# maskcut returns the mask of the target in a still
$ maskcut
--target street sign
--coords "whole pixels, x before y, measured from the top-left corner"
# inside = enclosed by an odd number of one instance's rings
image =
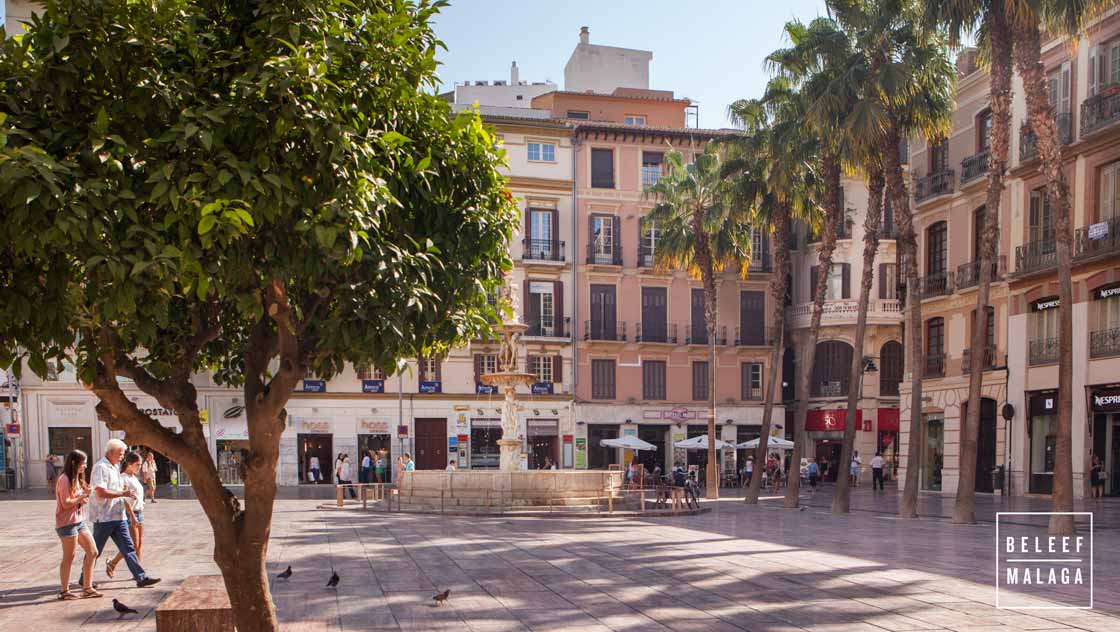
[[[12,435],[20,435],[20,424],[6,424],[6,433]]]

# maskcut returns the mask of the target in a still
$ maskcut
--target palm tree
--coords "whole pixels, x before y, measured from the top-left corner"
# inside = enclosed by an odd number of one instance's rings
[[[1011,113],[1012,38],[1007,18],[1007,8],[1001,0],[931,0],[926,3],[923,18],[927,27],[944,29],[954,46],[971,33],[979,34],[977,40],[985,52],[989,67],[989,88],[992,125],[988,161],[988,184],[983,217],[983,235],[976,238],[981,240],[977,299],[970,344],[970,366],[968,403],[960,437],[959,477],[953,516],[954,524],[975,523],[975,488],[980,417],[982,376],[988,361],[987,353],[988,307],[993,268],[999,237],[998,218],[1010,145]]]
[[[776,77],[769,82],[762,100],[740,100],[728,107],[731,120],[744,129],[744,133],[725,140],[732,152],[725,171],[734,176],[736,195],[743,200],[754,200],[753,224],[757,227],[768,227],[776,245],[774,253],[775,266],[771,282],[771,356],[759,443],[755,449],[754,462],[760,464],[765,463],[771,430],[776,387],[779,380],[785,340],[785,309],[790,269],[788,246],[792,218],[812,223],[817,207],[813,202],[817,140],[804,127],[801,100],[784,77]],[[745,494],[745,503],[758,503],[762,476],[752,476]]]
[[[704,289],[705,314],[708,343],[708,459],[706,475],[706,497],[712,499],[718,498],[719,484],[716,468],[715,354],[719,276],[726,270],[737,269],[744,276],[748,268],[751,254],[750,230],[745,209],[733,204],[729,184],[722,173],[722,157],[714,144],[710,144],[689,164],[685,164],[683,155],[677,151],[669,151],[665,158],[667,169],[657,182],[646,189],[646,193],[658,200],[646,218],[659,231],[654,265],[659,271],[686,270],[692,277],[700,279]]]

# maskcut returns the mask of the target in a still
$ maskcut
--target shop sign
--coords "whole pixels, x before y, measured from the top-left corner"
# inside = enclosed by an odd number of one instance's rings
[[[362,379],[362,393],[385,393],[384,384],[384,380],[378,379],[376,380],[372,379]]]
[[[239,405],[235,405],[226,409],[223,413],[223,417],[226,419],[235,419],[241,417],[244,411],[244,406]]]
[[[587,466],[586,461],[586,438],[575,438],[575,468],[580,469],[586,469]]]
[[[449,451],[457,451],[458,447],[458,438],[454,435],[449,435],[448,438],[448,443]]]
[[[845,428],[847,411],[846,409],[839,409],[837,410],[814,410],[808,411],[805,427],[806,431],[811,431],[826,432],[843,430]],[[862,411],[857,410],[856,427],[858,428],[863,426],[863,422]]]
[[[362,434],[389,434],[389,422],[385,421],[378,421],[366,419],[359,420],[359,428],[362,432]]]
[[[534,395],[549,395],[553,394],[553,382],[538,382],[531,385],[531,393]]]
[[[399,436],[404,437],[408,435],[408,426],[403,424],[397,426],[397,432]]]
[[[1105,413],[1112,412],[1120,412],[1120,389],[1113,389],[1109,390],[1103,390],[1092,393],[1091,399],[1092,411],[1097,412]]]
[[[216,439],[223,440],[237,440],[249,438],[247,427],[243,425],[234,425],[226,427],[217,425],[214,435]]]
[[[1094,293],[1094,298],[1098,299],[1098,300],[1116,297],[1120,297],[1120,283],[1114,283],[1098,288]]]
[[[209,425],[209,411],[205,409],[199,411],[199,419],[201,424],[205,425]]]
[[[20,435],[20,424],[6,424],[5,429],[6,433],[10,435]]]
[[[1039,299],[1032,304],[1032,311],[1043,311],[1059,307],[1061,301],[1057,298],[1046,298],[1044,299]]]
[[[320,421],[306,420],[300,420],[300,430],[304,432],[325,434],[330,432],[330,422],[325,420]]]
[[[622,430],[622,436],[627,438],[627,436],[636,438],[638,433],[638,429],[634,427],[623,427]]]
[[[316,393],[322,393],[326,392],[326,380],[320,379],[303,379],[303,392]]]
[[[1102,222],[1093,224],[1088,227],[1087,236],[1089,240],[1098,240],[1106,238],[1109,233],[1109,227],[1108,222]]]
[[[681,422],[685,421],[691,418],[692,416],[687,408],[681,407],[677,407],[667,411],[663,412],[662,417],[670,421]]]
[[[66,420],[77,420],[84,419],[88,410],[86,405],[82,403],[73,403],[68,402],[64,403],[52,403],[50,411],[52,419],[57,421]]]
[[[469,435],[465,434],[459,434],[458,436],[457,434],[458,440],[459,444],[465,444],[469,442]]]
[[[498,393],[498,387],[495,385],[484,384],[480,383],[476,383],[476,394],[481,395],[492,395]]]
[[[468,431],[469,421],[466,413],[457,413],[455,420],[455,432],[459,435]]]
[[[419,392],[425,394],[433,394],[442,392],[442,388],[441,381],[423,381],[419,383]]]

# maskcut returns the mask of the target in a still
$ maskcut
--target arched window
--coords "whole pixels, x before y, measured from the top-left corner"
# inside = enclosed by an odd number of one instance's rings
[[[899,396],[899,385],[903,378],[904,352],[902,344],[897,341],[888,341],[880,349],[880,395],[889,396]]]
[[[817,397],[844,396],[848,395],[849,381],[852,363],[853,347],[844,341],[826,341],[819,343],[816,347],[811,395]]]

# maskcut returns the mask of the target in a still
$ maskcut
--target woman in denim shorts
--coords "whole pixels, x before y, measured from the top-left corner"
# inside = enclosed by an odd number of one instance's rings
[[[92,491],[85,479],[87,456],[79,449],[70,452],[66,458],[62,473],[58,476],[55,484],[56,506],[56,531],[62,543],[63,554],[60,566],[60,579],[61,589],[58,599],[67,600],[103,596],[92,585],[93,566],[98,554],[92,534],[85,522],[85,509]],[[84,583],[81,595],[70,592],[70,574],[76,546],[80,544],[85,554],[83,563]]]
[[[129,524],[129,531],[135,547],[137,559],[141,559],[144,530],[144,486],[137,476],[141,470],[143,459],[139,452],[129,451],[121,461],[120,466],[123,482],[127,489],[132,489],[135,493],[134,497],[125,499],[126,514]],[[125,558],[119,551],[114,558],[106,562],[106,574],[112,579],[116,566]]]

